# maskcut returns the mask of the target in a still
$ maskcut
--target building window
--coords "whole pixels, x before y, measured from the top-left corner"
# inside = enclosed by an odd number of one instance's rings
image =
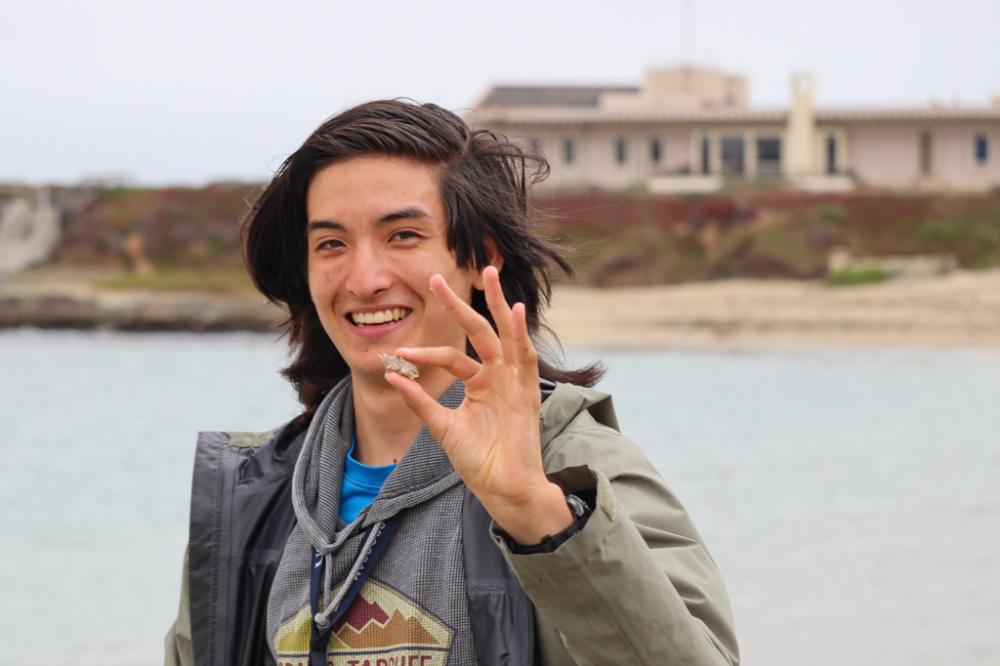
[[[653,137],[650,142],[650,158],[653,163],[658,164],[662,158],[662,147],[659,138]]]
[[[758,138],[756,143],[757,161],[757,173],[761,175],[779,175],[781,172],[781,138]]]
[[[931,134],[928,132],[921,132],[919,139],[919,157],[920,175],[927,176],[931,174],[932,170],[932,145]]]
[[[617,137],[615,144],[615,156],[616,160],[619,164],[623,164],[627,159],[627,144],[625,138],[621,137]]]
[[[986,164],[989,160],[989,144],[987,136],[983,134],[980,134],[975,137],[975,146],[974,150],[975,154],[975,159],[978,164]]]
[[[709,136],[704,136],[701,140],[701,174],[708,175],[711,171],[711,158],[710,160],[711,146]]]
[[[573,163],[575,156],[575,147],[572,139],[566,138],[563,142],[563,159],[564,163],[569,164]]]
[[[722,137],[721,142],[722,164],[722,173],[725,175],[742,175],[744,172],[744,140],[742,136],[732,136],[728,137]]]
[[[830,175],[836,174],[838,172],[837,163],[837,143],[835,135],[828,135],[826,141],[826,173]]]

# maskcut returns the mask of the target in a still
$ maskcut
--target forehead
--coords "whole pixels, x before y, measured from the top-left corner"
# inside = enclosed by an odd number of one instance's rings
[[[379,217],[393,211],[413,207],[420,207],[433,218],[443,220],[443,207],[440,192],[438,167],[408,158],[378,155],[352,157],[326,166],[313,176],[307,192],[307,213],[310,220],[333,219],[341,222],[360,221],[372,217]]]

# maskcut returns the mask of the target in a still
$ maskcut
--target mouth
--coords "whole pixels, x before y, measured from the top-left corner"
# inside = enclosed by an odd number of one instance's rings
[[[403,307],[395,307],[377,311],[363,312],[351,312],[347,315],[347,319],[354,325],[359,327],[368,328],[383,326],[401,321],[410,315],[413,310]]]

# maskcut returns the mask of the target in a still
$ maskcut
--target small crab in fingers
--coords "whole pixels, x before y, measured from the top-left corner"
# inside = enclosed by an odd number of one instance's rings
[[[540,403],[538,357],[527,328],[525,306],[519,302],[510,307],[503,296],[497,267],[489,266],[482,273],[487,305],[497,328],[452,290],[440,275],[432,276],[430,284],[433,293],[466,334],[479,359],[468,356],[464,350],[451,346],[395,349],[397,355],[413,363],[442,370],[465,383],[466,397],[457,410],[443,407],[417,383],[397,373],[386,373],[386,380],[400,392],[410,409],[420,418],[443,447],[456,472],[497,523],[520,543],[537,543],[546,535],[556,534],[573,522],[562,490],[547,479],[542,465],[539,426]]]
[[[419,369],[415,364],[395,355],[380,353],[380,357],[385,367],[386,372],[394,372],[410,379],[415,380],[419,377]]]

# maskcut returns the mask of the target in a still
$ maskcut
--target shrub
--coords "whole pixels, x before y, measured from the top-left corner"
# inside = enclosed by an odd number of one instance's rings
[[[846,269],[827,276],[827,283],[833,286],[852,286],[881,283],[889,279],[890,275],[885,271],[881,269],[874,269],[856,270]]]

